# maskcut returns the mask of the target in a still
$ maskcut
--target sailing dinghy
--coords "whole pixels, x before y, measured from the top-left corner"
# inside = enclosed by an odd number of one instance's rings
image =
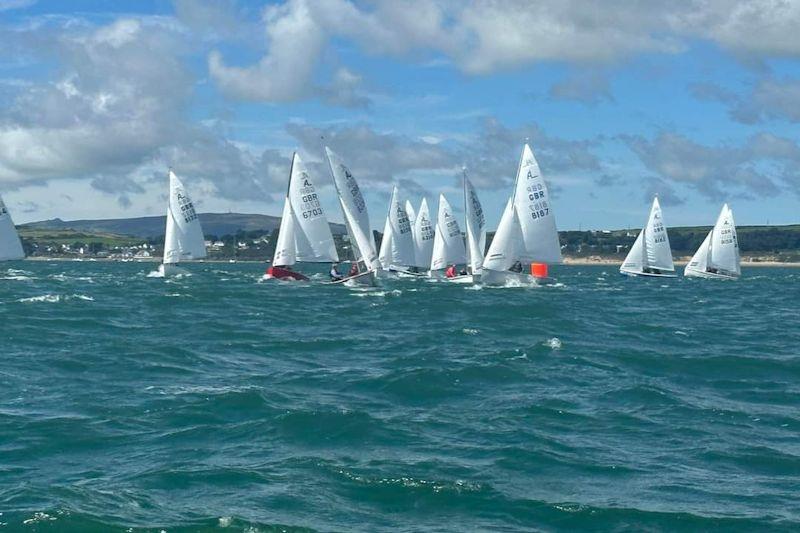
[[[741,275],[740,262],[740,256],[736,231],[732,210],[725,203],[714,226],[705,239],[684,270],[684,276],[691,277],[721,279],[736,279]]]
[[[170,168],[169,173],[169,199],[166,220],[165,242],[164,246],[163,261],[159,268],[160,275],[167,277],[174,275],[187,273],[179,265],[184,262],[206,258],[206,250],[204,237],[200,221],[190,198],[183,184]]]
[[[17,260],[25,258],[25,254],[18,233],[9,213],[1,197],[0,200],[0,261],[4,261]]]
[[[465,211],[467,268],[468,272],[472,277],[472,281],[479,281],[483,266],[486,241],[486,236],[485,219],[482,207],[477,195],[476,191],[469,180],[466,175],[466,170],[464,170],[463,178]]]
[[[449,203],[443,194],[440,194],[438,211],[429,274],[431,278],[446,280],[452,282],[470,282],[472,277],[466,274],[459,275],[457,265],[466,263],[466,251],[460,228]]]
[[[313,183],[299,155],[295,152],[292,159],[289,180],[273,262],[264,275],[264,279],[277,279],[291,281],[306,281],[308,277],[290,268],[298,262],[338,262],[338,256],[329,224]]]
[[[667,231],[663,219],[662,211],[657,197],[655,196],[646,226],[640,232],[620,268],[620,274],[631,276],[656,277],[676,277]]]
[[[340,157],[327,147],[324,147],[344,218],[346,228],[358,273],[330,283],[344,283],[350,285],[359,285],[374,286],[376,282],[376,273],[380,268],[365,201],[356,180],[350,171],[344,164]]]
[[[483,263],[481,282],[487,285],[525,284],[542,282],[547,279],[544,272],[546,265],[560,263],[562,259],[560,244],[553,211],[549,198],[548,190],[532,151],[527,143],[523,147],[513,192],[507,203],[499,225]],[[530,263],[531,273],[525,272],[525,267]]]
[[[395,185],[392,194],[389,209],[384,228],[383,237],[380,248],[379,259],[382,269],[381,274],[402,272],[415,262],[415,250],[413,238],[413,230],[406,210],[400,202],[399,191]]]

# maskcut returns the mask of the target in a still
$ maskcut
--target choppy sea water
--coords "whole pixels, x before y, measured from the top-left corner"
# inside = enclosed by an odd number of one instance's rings
[[[491,289],[412,280],[388,281],[377,291],[307,284],[258,283],[263,268],[255,264],[194,264],[190,276],[170,281],[146,276],[155,265],[130,263],[20,262],[0,266],[0,531],[249,531],[318,530],[322,531],[787,530],[800,529],[800,269],[746,268],[740,282],[625,279],[611,266],[565,266],[552,269],[559,283],[550,287]]]

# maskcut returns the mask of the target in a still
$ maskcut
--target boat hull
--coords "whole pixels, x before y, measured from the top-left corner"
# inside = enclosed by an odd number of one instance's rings
[[[686,268],[684,271],[684,277],[690,277],[706,279],[715,279],[734,280],[738,279],[738,276],[729,274],[717,273],[695,270]]]
[[[671,273],[653,273],[639,272],[620,270],[620,274],[630,277],[641,277],[664,278],[676,278],[677,274],[673,272]]]
[[[266,279],[276,279],[286,281],[308,281],[309,278],[297,272],[278,266],[269,266],[266,271],[263,278]]]
[[[183,275],[188,274],[187,270],[179,266],[175,263],[171,263],[165,264],[163,263],[159,265],[158,272],[164,277],[171,277],[179,275]]]
[[[493,286],[524,285],[536,285],[541,284],[539,280],[531,275],[523,272],[518,273],[509,271],[497,271],[484,268],[480,280],[482,285]]]

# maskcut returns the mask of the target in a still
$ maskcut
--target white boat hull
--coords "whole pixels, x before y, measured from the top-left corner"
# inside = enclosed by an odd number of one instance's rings
[[[481,284],[489,286],[530,285],[538,285],[539,281],[532,275],[522,272],[518,273],[509,271],[497,271],[484,268],[480,279]]]
[[[166,264],[163,263],[159,265],[158,272],[164,277],[171,277],[179,275],[184,275],[188,274],[188,271],[174,263],[170,263]]]
[[[642,277],[665,278],[676,278],[677,274],[673,272],[665,273],[652,273],[640,272],[632,271],[620,270],[620,274],[631,277]]]
[[[687,268],[684,271],[684,277],[691,277],[707,279],[714,279],[735,280],[740,276],[738,276],[731,274],[719,273],[715,273],[704,271],[695,270]]]

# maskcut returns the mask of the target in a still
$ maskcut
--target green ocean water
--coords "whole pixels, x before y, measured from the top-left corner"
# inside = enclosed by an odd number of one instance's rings
[[[83,262],[17,262],[0,268],[0,531],[643,531],[797,531],[800,527],[800,269],[746,268],[739,282],[625,279],[611,266],[561,266],[551,270],[559,283],[549,287],[490,289],[413,280],[390,281],[373,291],[310,284],[258,283],[264,268],[255,264],[194,264],[188,277],[168,281],[148,277],[152,264]]]

